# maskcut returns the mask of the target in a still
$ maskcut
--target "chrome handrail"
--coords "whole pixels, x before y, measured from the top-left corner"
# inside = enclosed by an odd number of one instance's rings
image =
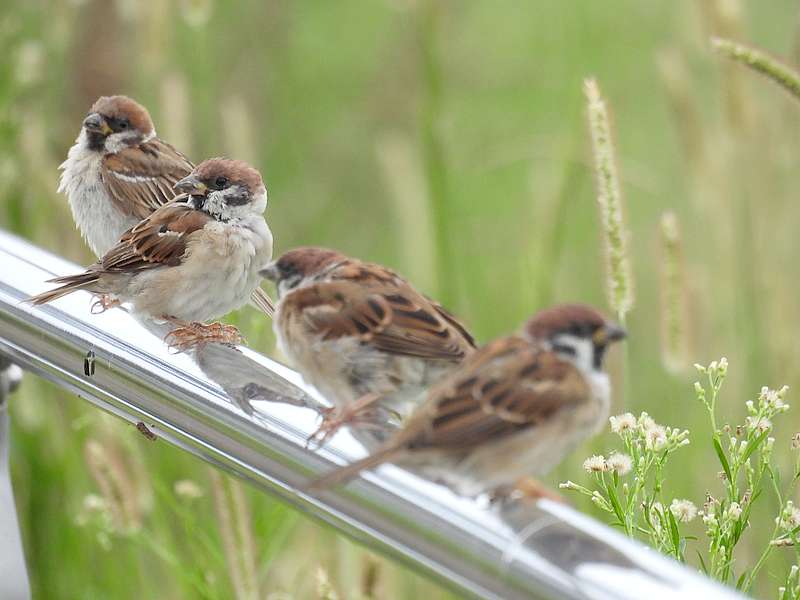
[[[89,314],[90,295],[77,293],[40,308],[21,301],[47,288],[46,278],[74,272],[79,268],[9,233],[0,232],[0,352],[28,371],[45,378],[131,423],[144,425],[162,440],[179,446],[230,473],[238,475],[353,538],[459,590],[482,598],[719,598],[740,598],[737,594],[566,506],[544,500],[534,506],[523,501],[485,507],[389,464],[365,474],[345,487],[313,494],[304,489],[310,477],[363,454],[363,447],[347,433],[340,434],[321,451],[307,449],[304,442],[315,427],[319,399],[292,370],[250,350],[211,345],[194,356],[169,354],[163,343],[122,310],[112,309],[100,315]],[[94,352],[93,369],[85,369],[88,352]]]

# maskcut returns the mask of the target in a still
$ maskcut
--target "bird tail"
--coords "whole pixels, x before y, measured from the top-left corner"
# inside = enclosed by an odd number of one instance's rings
[[[250,298],[252,304],[271,318],[274,314],[274,304],[268,294],[259,287],[254,290]]]
[[[63,284],[56,288],[29,298],[27,301],[35,305],[45,304],[78,290],[91,288],[98,280],[98,273],[91,271],[87,271],[83,273],[55,278],[47,281],[51,283]]]
[[[338,468],[313,480],[308,487],[309,491],[317,491],[350,481],[361,472],[375,467],[385,462],[394,456],[401,447],[395,443],[385,445],[366,457],[343,467]]]

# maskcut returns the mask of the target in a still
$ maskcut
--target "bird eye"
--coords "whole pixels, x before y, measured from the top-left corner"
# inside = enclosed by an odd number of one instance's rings
[[[129,122],[127,119],[123,119],[119,121],[118,126],[120,129],[124,130],[128,128],[129,126]]]
[[[228,179],[224,176],[220,176],[215,179],[214,184],[217,189],[221,189],[225,187],[228,183]]]

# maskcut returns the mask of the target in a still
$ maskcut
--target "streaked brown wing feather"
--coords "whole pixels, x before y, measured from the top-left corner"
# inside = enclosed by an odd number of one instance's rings
[[[202,229],[213,217],[184,203],[171,203],[160,208],[123,235],[119,243],[102,258],[101,264],[104,271],[126,271],[139,270],[162,266],[175,266],[179,265],[186,250],[187,240],[191,234]]]
[[[120,210],[129,215],[143,219],[160,206],[172,200],[175,195],[173,187],[176,182],[185,177],[192,171],[193,166],[189,160],[171,145],[157,138],[152,140],[107,156],[102,161],[102,176],[113,201]]]
[[[353,337],[384,352],[421,358],[459,361],[472,350],[472,342],[447,320],[443,318],[433,304],[417,293],[401,280],[399,285],[386,284],[367,286],[343,279],[311,285],[293,292],[288,300],[295,310],[301,311],[308,333],[320,335],[326,340]]]
[[[531,346],[530,342],[517,337],[499,339],[482,348],[466,359],[458,369],[432,391],[425,405],[412,420],[405,436],[408,446],[414,449],[432,448],[467,449],[536,425],[563,409],[573,407],[589,398],[588,384],[575,367],[550,352]]]

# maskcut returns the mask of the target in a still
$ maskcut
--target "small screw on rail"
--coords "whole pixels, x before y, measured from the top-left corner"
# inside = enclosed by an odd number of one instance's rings
[[[96,356],[94,351],[90,350],[86,354],[84,360],[84,372],[87,377],[92,377],[95,373],[95,360]]]

